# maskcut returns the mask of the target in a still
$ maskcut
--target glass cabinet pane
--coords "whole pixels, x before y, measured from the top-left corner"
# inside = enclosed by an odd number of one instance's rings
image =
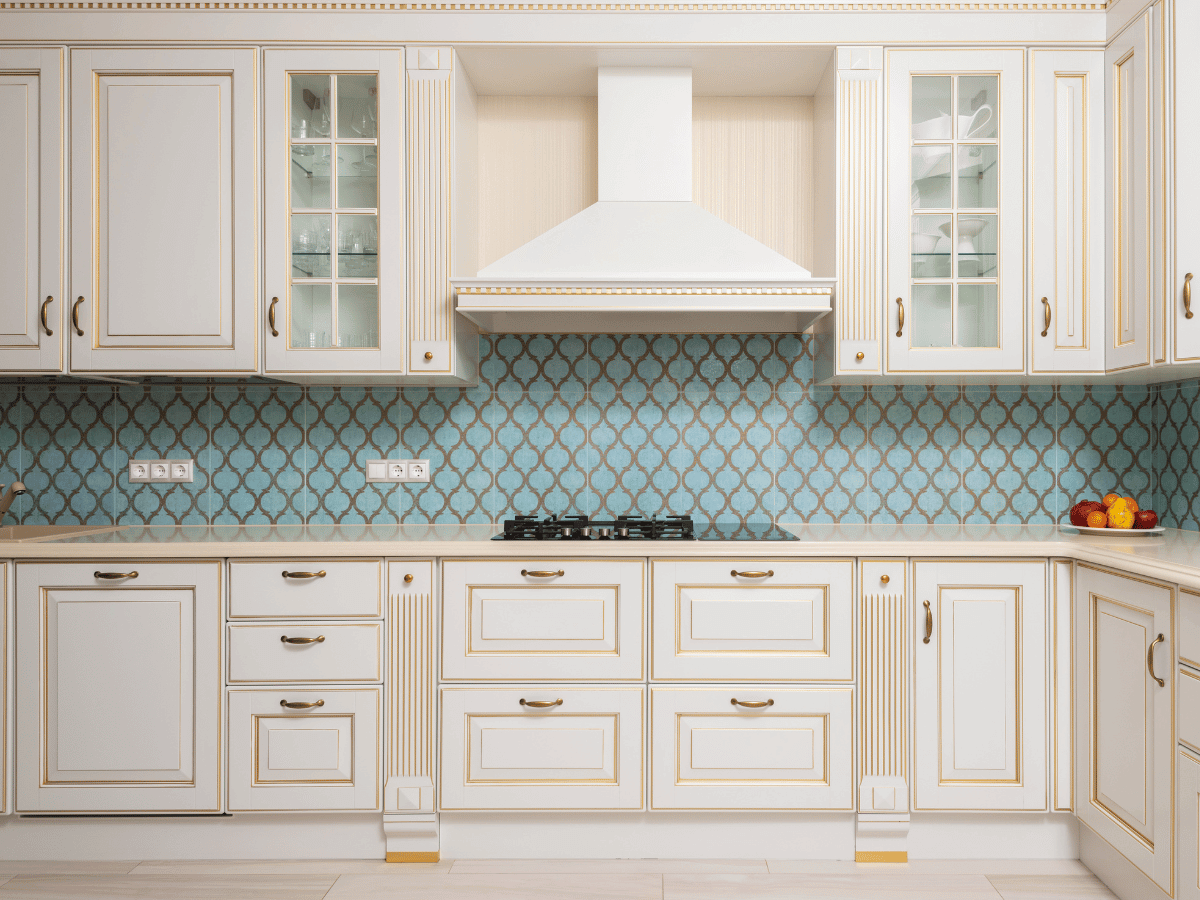
[[[915,141],[949,140],[953,138],[951,111],[953,107],[952,97],[953,81],[952,76],[914,76],[912,80],[912,136]]]
[[[337,204],[338,208],[371,209],[376,208],[378,195],[377,182],[377,151],[374,145],[354,145],[338,144],[337,149]]]
[[[346,74],[338,76],[338,125],[337,138],[342,139],[373,139],[377,137],[377,80],[375,75],[356,75]]]
[[[959,215],[957,247],[958,262],[957,273],[960,278],[995,278],[997,271],[997,217],[993,215],[983,216],[971,216]]]
[[[952,195],[951,164],[953,156],[953,146],[948,144],[915,145],[912,149],[912,187],[910,199],[912,207],[922,209],[950,209],[953,205]]]
[[[338,276],[344,278],[374,278],[378,276],[377,235],[376,216],[353,216],[341,215],[338,218]]]
[[[964,75],[958,77],[958,104],[959,140],[994,140],[998,137],[999,107],[999,78],[994,75]]]
[[[338,287],[338,346],[345,348],[378,348],[378,287],[373,284],[343,284]]]
[[[959,284],[958,289],[958,329],[957,342],[959,346],[977,348],[995,348],[999,346],[999,310],[997,284]]]
[[[331,128],[330,107],[330,76],[324,74],[294,73],[290,76],[291,88],[290,132],[293,139],[329,138]]]
[[[328,145],[303,144],[293,144],[291,151],[291,201],[293,209],[325,209],[330,207],[331,172],[330,149]]]
[[[912,346],[917,347],[949,347],[953,345],[953,324],[951,306],[952,288],[950,284],[921,284],[913,286],[912,301]]]
[[[998,205],[999,183],[998,146],[992,144],[987,145],[960,145],[958,149],[957,170],[958,208],[970,208],[996,209]]]
[[[290,343],[292,348],[329,348],[333,335],[333,317],[332,286],[327,283],[296,285],[292,287],[289,307],[290,323]]]
[[[328,278],[331,270],[330,217],[326,215],[292,215],[292,266],[293,278]]]
[[[951,215],[922,215],[912,217],[911,238],[912,277],[917,279],[944,278],[951,278],[952,262],[952,244],[951,240],[953,221]]]

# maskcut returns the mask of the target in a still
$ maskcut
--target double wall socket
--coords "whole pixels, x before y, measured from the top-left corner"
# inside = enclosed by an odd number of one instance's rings
[[[387,482],[392,483],[428,483],[430,479],[430,466],[428,460],[369,460],[366,464],[366,482],[371,483]]]
[[[129,483],[192,483],[194,479],[193,459],[159,459],[157,460],[130,460],[128,468]]]

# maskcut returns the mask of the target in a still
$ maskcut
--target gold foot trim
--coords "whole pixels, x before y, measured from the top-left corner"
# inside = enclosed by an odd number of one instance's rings
[[[859,863],[908,863],[908,858],[907,851],[856,851],[855,857],[855,861]]]
[[[438,862],[441,854],[437,851],[427,852],[389,852],[386,853],[386,862],[393,863],[427,863]]]

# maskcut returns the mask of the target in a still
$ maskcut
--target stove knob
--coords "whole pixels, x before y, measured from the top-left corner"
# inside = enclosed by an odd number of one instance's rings
[[[629,531],[628,527],[623,526],[616,529],[618,537],[625,538],[629,538]]]
[[[579,536],[583,538],[590,538],[593,529],[589,526],[582,526],[578,531]]]
[[[602,527],[598,529],[598,537],[602,539],[606,539],[611,537],[611,528],[606,527]]]
[[[573,533],[573,529],[570,527],[562,527],[559,529],[562,537],[568,539],[572,537]]]

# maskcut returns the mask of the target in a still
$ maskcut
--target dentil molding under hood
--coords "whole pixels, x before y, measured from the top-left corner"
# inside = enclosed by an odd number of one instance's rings
[[[469,277],[453,277],[458,311],[488,331],[517,333],[756,332],[798,332],[829,311],[834,279],[812,277],[810,272],[692,202],[692,99],[690,68],[599,68],[598,73],[598,202]]]

